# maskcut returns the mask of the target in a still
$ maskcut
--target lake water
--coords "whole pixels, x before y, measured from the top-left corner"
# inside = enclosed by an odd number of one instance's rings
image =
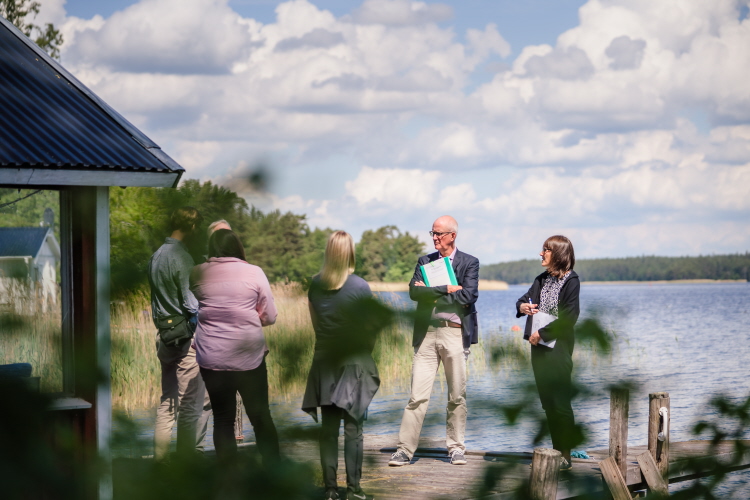
[[[582,318],[595,315],[615,336],[614,348],[610,356],[596,356],[577,344],[575,376],[591,393],[574,401],[575,420],[588,428],[588,439],[581,449],[608,448],[609,384],[627,380],[638,384],[631,392],[628,441],[630,446],[646,444],[649,392],[669,392],[671,401],[671,438],[675,441],[695,439],[690,429],[699,420],[716,416],[707,403],[714,394],[722,393],[736,403],[750,396],[750,334],[750,283],[668,284],[584,285],[581,289]],[[502,418],[495,405],[517,401],[524,395],[519,383],[531,380],[529,370],[508,367],[479,371],[473,370],[466,389],[469,412],[466,433],[466,445],[469,449],[503,451],[531,451],[536,428],[531,418],[511,427]],[[524,318],[515,319],[515,302],[528,287],[512,285],[508,291],[482,291],[477,304],[481,335],[487,343],[523,334],[510,331],[514,325],[524,327]],[[370,406],[370,417],[364,426],[367,434],[396,434],[408,393],[383,388]],[[422,433],[427,438],[444,439],[446,394],[444,384],[437,380]],[[279,424],[313,426],[312,420],[299,409],[299,402],[274,404],[273,413]],[[734,473],[730,486],[740,486],[741,494],[732,498],[750,498],[750,472]],[[396,299],[408,304],[408,295],[394,294]],[[535,397],[533,411],[541,415],[541,407]],[[138,416],[146,424],[154,412]],[[254,439],[248,422],[246,439]],[[410,366],[404,366],[405,374],[410,373]],[[743,437],[750,440],[750,429]]]

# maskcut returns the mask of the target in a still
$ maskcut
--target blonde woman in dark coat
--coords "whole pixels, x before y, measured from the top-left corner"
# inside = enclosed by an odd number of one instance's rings
[[[338,452],[338,437],[341,420],[344,420],[345,456],[348,500],[369,500],[373,497],[364,493],[360,486],[363,457],[363,424],[368,406],[379,387],[378,372],[371,354],[375,337],[368,335],[366,325],[362,325],[353,309],[358,304],[371,298],[372,294],[368,284],[361,278],[353,274],[355,262],[354,243],[351,236],[343,231],[336,231],[330,237],[327,244],[324,263],[320,273],[313,277],[308,296],[311,316],[316,336],[315,352],[302,405],[302,409],[317,419],[317,407],[321,408],[320,454],[326,491],[325,498],[329,500],[339,499],[337,480]]]

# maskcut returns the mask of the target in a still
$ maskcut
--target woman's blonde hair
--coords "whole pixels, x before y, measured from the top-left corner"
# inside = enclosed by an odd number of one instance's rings
[[[355,246],[351,235],[344,231],[336,231],[330,235],[327,242],[322,269],[318,274],[323,288],[327,290],[336,290],[341,288],[347,280],[348,276],[354,272],[355,264]]]

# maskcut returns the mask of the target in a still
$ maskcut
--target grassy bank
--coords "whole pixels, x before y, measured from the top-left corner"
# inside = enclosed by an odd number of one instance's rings
[[[49,311],[45,313],[31,314],[27,311],[23,313],[7,311],[0,315],[0,364],[28,363],[32,365],[32,377],[40,377],[40,388],[42,392],[62,392],[62,364],[61,319],[59,311]]]
[[[124,409],[154,407],[159,399],[160,373],[154,345],[156,333],[147,312],[151,309],[146,296],[134,298],[128,302],[114,306],[112,313],[112,380],[113,406]],[[272,400],[294,400],[303,394],[307,376],[312,359],[315,339],[308,308],[306,293],[296,284],[273,286],[273,293],[279,313],[276,324],[263,329],[270,352],[267,358],[269,374],[269,387]],[[383,331],[378,339],[373,354],[381,376],[381,391],[388,393],[409,389],[413,349],[411,345],[411,325],[404,321],[400,321]],[[473,372],[482,372],[485,368],[484,352],[481,346],[474,346],[469,368]]]
[[[155,349],[155,329],[151,320],[149,297],[145,295],[132,295],[128,301],[113,303],[111,311],[111,381],[113,406],[124,410],[153,407],[158,404],[160,393],[160,368]],[[306,293],[296,284],[273,286],[273,293],[279,313],[276,324],[264,329],[270,352],[267,359],[271,400],[294,400],[303,394],[307,376],[312,359],[315,339],[308,308]],[[34,376],[40,376],[43,392],[58,392],[62,390],[62,368],[60,321],[59,311],[29,315],[0,314],[0,364],[23,362],[32,363]],[[411,343],[411,324],[404,318],[382,331],[377,341],[373,354],[381,376],[381,391],[388,393],[409,390],[413,350]],[[481,373],[486,369],[484,348],[482,344],[473,346],[469,364],[470,374]]]

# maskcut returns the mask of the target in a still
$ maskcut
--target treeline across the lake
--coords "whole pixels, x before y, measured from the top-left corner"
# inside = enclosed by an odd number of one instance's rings
[[[620,258],[586,259],[577,260],[575,269],[583,281],[649,281],[706,279],[721,280],[747,280],[750,276],[750,253],[740,254],[717,255],[690,257],[670,257],[648,256]],[[480,278],[505,281],[511,284],[529,283],[544,270],[540,264],[540,259],[507,262],[483,266],[480,270]]]
[[[178,207],[188,205],[196,207],[204,217],[204,227],[186,242],[196,262],[205,260],[207,242],[206,226],[216,220],[225,219],[240,237],[245,247],[248,261],[262,267],[271,282],[305,282],[320,269],[327,239],[333,229],[310,228],[304,215],[278,211],[264,212],[250,205],[234,191],[211,183],[187,180],[176,189],[156,188],[111,188],[110,193],[110,227],[112,292],[115,298],[147,287],[146,267],[151,254],[161,245],[168,233],[169,216]],[[358,245],[356,273],[369,281],[408,281],[411,277],[416,260],[424,251],[424,245],[416,237],[392,225],[363,232]],[[0,227],[39,226],[43,223],[45,209],[49,207],[59,216],[59,199],[56,191],[42,191],[0,210]],[[0,203],[13,201],[32,193],[25,190],[0,189]],[[55,222],[55,234],[60,236]]]

